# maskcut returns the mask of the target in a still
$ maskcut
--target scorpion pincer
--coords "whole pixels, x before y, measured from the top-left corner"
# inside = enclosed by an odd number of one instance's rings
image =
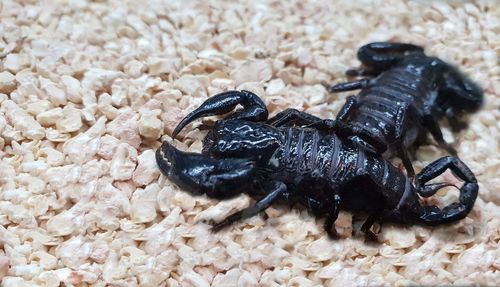
[[[277,201],[293,204],[300,203],[317,216],[327,216],[323,227],[332,236],[336,235],[333,225],[341,209],[357,212],[365,212],[369,215],[361,230],[370,237],[374,235],[370,228],[375,221],[387,221],[404,224],[414,224],[435,225],[453,222],[464,218],[472,208],[478,193],[478,185],[475,177],[465,164],[456,157],[449,156],[438,159],[427,166],[414,178],[414,183],[401,171],[378,154],[370,152],[351,141],[336,135],[337,126],[335,121],[321,118],[293,109],[286,110],[269,119],[267,107],[258,96],[248,91],[228,91],[211,97],[182,120],[173,132],[173,139],[188,124],[196,119],[211,115],[220,115],[230,112],[240,103],[244,108],[216,122],[205,137],[201,154],[181,151],[165,140],[156,153],[157,164],[165,176],[182,188],[194,194],[205,194],[209,197],[222,199],[245,193],[256,199],[254,205],[233,214],[212,226],[216,231],[238,220],[258,214]],[[434,195],[440,188],[452,185],[447,183],[427,183],[448,169],[463,181],[458,201],[441,209],[436,206],[423,205],[420,198]]]
[[[446,116],[453,130],[457,131],[466,125],[457,118],[464,112],[473,112],[479,109],[483,101],[483,92],[480,87],[465,76],[454,67],[435,57],[426,56],[421,47],[404,43],[374,42],[361,47],[357,55],[363,66],[360,68],[347,71],[348,76],[370,76],[374,78],[365,78],[328,87],[330,92],[339,92],[362,89],[358,95],[348,97],[346,103],[337,116],[336,122],[349,124],[342,129],[343,136],[351,138],[361,145],[378,153],[384,153],[386,158],[397,156],[401,158],[409,176],[413,177],[415,173],[407,151],[416,147],[425,140],[429,131],[437,143],[455,157],[457,152],[444,141],[438,120]]]

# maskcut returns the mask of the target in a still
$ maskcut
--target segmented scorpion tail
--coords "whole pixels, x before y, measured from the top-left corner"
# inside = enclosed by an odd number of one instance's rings
[[[402,43],[378,42],[374,42],[363,46],[358,50],[357,57],[364,65],[369,66],[373,68],[385,70],[395,64],[399,61],[404,57],[406,53],[412,53],[414,52],[423,53],[423,48],[415,45]]]
[[[479,187],[476,178],[472,172],[462,161],[455,157],[448,156],[438,159],[427,166],[415,177],[416,186],[416,190],[421,196],[426,197],[433,195],[442,187],[450,184],[431,184],[425,185],[425,183],[443,173],[445,170],[450,169],[454,175],[464,181],[463,185],[460,189],[459,201],[451,204],[441,209],[436,206],[422,206],[422,213],[419,218],[421,223],[428,225],[435,225],[454,222],[464,218],[472,209],[478,194]]]

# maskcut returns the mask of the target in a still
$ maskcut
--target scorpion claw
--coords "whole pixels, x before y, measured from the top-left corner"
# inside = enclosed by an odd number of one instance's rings
[[[415,45],[403,43],[379,42],[373,42],[363,46],[359,49],[357,54],[358,58],[364,65],[381,70],[387,69],[402,59],[406,53],[423,53],[423,48]]]
[[[252,160],[233,158],[217,159],[211,158],[206,155],[202,154],[183,152],[175,148],[169,143],[165,141],[162,145],[156,152],[156,160],[161,172],[171,180],[182,188],[195,194],[206,194],[210,197],[221,198],[226,198],[241,193],[241,189],[243,189],[251,183],[249,179],[255,171],[255,164]]]
[[[199,107],[185,116],[171,134],[174,139],[180,131],[188,124],[197,119],[208,116],[221,115],[230,112],[240,103],[244,108],[243,110],[236,113],[230,118],[254,121],[262,121],[267,119],[268,113],[267,109],[263,101],[258,96],[251,92],[243,90],[244,91],[229,91],[217,94],[207,100]]]
[[[202,124],[198,126],[197,129],[200,130],[210,130],[214,127],[212,126],[214,125]]]

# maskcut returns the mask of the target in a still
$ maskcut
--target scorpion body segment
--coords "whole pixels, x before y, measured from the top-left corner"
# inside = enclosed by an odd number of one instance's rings
[[[286,110],[267,120],[267,109],[264,116],[258,114],[242,119],[234,117],[219,120],[209,131],[203,143],[202,154],[182,152],[165,141],[156,154],[158,165],[165,175],[180,186],[191,192],[217,198],[227,198],[244,192],[259,199],[255,205],[234,214],[213,226],[219,229],[237,220],[255,215],[277,201],[292,203],[300,202],[315,214],[326,216],[325,229],[334,236],[333,225],[340,209],[367,212],[370,216],[361,229],[371,235],[369,229],[375,220],[385,220],[400,223],[417,223],[431,225],[456,221],[466,216],[471,209],[477,196],[478,186],[472,172],[459,160],[453,157],[440,158],[417,175],[414,185],[407,176],[381,156],[361,148],[350,140],[346,140],[335,133],[339,128],[335,121],[326,120],[295,110]],[[449,183],[431,184],[427,183],[449,168],[465,183],[460,190],[460,202],[441,209],[435,206],[424,206],[419,198],[430,196]],[[227,112],[228,106],[226,98],[242,92],[234,91],[214,96],[184,119],[182,123],[187,124],[202,114],[221,114]],[[223,106],[214,105],[215,101]],[[243,109],[239,114],[246,114]]]
[[[456,155],[455,150],[445,142],[438,122],[440,118],[446,117],[453,128],[457,130],[466,125],[457,118],[462,112],[474,112],[481,106],[483,99],[483,92],[477,85],[462,74],[454,67],[435,57],[426,56],[421,47],[409,44],[380,42],[368,44],[360,48],[357,56],[365,67],[350,70],[346,73],[351,76],[361,75],[373,77],[335,85],[328,89],[333,92],[340,92],[361,89],[360,93],[355,96],[350,96],[338,115],[336,120],[348,125],[348,132],[343,135],[349,137],[361,145],[380,153],[385,153],[386,158],[396,155],[401,157],[409,175],[413,177],[414,173],[408,154],[408,149],[413,148],[417,142],[423,141],[429,131],[438,144],[451,154]],[[368,136],[377,146],[366,142],[358,136],[361,131]]]

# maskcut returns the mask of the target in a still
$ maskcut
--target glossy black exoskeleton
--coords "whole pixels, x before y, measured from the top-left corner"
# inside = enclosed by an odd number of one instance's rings
[[[446,116],[453,130],[458,130],[466,125],[457,118],[461,113],[477,111],[483,101],[483,93],[479,86],[463,75],[454,67],[435,57],[426,56],[421,47],[410,44],[381,42],[366,44],[358,50],[358,57],[362,64],[362,68],[348,70],[347,76],[371,76],[375,78],[366,78],[339,84],[327,88],[332,92],[339,92],[362,89],[358,95],[348,97],[347,101],[335,119],[340,123],[347,123],[343,135],[356,141],[360,144],[387,157],[400,156],[409,176],[414,177],[414,172],[408,151],[424,141],[429,131],[437,143],[455,157],[456,151],[444,141],[438,120]],[[359,137],[360,133],[371,142],[367,142]]]
[[[368,212],[369,217],[361,229],[369,235],[373,235],[369,228],[376,220],[400,223],[413,223],[431,225],[453,222],[465,217],[472,208],[478,193],[478,185],[473,174],[459,159],[450,156],[439,159],[425,167],[415,178],[415,184],[403,173],[380,155],[368,151],[349,140],[345,140],[336,135],[337,126],[335,121],[322,119],[293,109],[285,110],[269,120],[267,110],[262,100],[253,93],[246,91],[230,91],[213,96],[184,118],[172,133],[174,138],[187,124],[201,117],[224,114],[234,109],[240,103],[244,108],[215,123],[204,140],[202,154],[182,152],[165,140],[156,153],[157,162],[163,174],[183,189],[196,194],[205,194],[210,197],[223,199],[242,193],[258,198],[255,205],[231,215],[224,220],[214,225],[213,229],[219,229],[237,220],[258,214],[279,199],[291,203],[300,202],[316,215],[326,215],[325,228],[331,235],[336,234],[332,228],[340,209]],[[422,205],[421,197],[430,197],[441,188],[452,184],[444,183],[427,183],[448,169],[465,182],[460,189],[459,201],[441,209],[436,206]]]

